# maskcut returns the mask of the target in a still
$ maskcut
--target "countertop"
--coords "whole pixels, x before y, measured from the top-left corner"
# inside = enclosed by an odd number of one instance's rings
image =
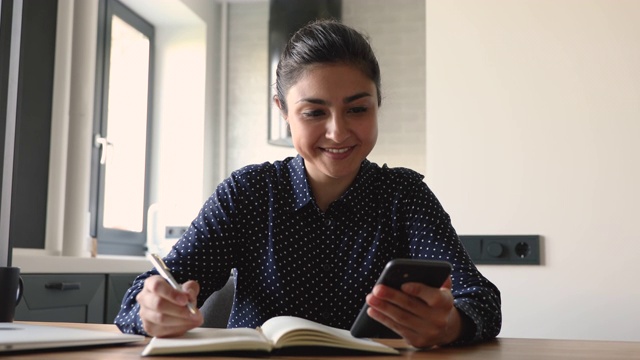
[[[13,253],[12,266],[19,267],[22,274],[37,273],[139,273],[146,272],[152,268],[151,264],[145,257],[139,256],[99,256],[94,258],[88,257],[55,256],[45,255],[17,254]]]

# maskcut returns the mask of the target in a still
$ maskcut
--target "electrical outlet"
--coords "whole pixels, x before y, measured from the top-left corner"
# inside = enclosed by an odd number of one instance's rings
[[[184,226],[166,226],[165,229],[165,238],[168,239],[176,239],[181,237],[187,231],[188,227]]]
[[[540,235],[460,235],[459,237],[474,263],[479,264],[530,265],[541,265]]]

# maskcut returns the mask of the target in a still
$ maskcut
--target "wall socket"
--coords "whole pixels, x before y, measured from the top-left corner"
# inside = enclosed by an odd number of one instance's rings
[[[514,265],[541,265],[540,235],[460,235],[459,237],[464,246],[475,264],[491,264]]]
[[[181,237],[187,231],[188,227],[184,226],[166,226],[165,229],[165,238],[168,239],[176,239]]]

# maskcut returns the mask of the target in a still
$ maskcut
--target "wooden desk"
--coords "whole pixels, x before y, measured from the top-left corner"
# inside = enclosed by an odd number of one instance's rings
[[[530,360],[581,359],[615,360],[640,359],[640,342],[584,341],[564,340],[526,339],[499,338],[490,342],[471,346],[456,348],[436,348],[424,351],[403,350],[401,356],[394,356],[382,355],[341,357],[333,356],[324,357],[320,356],[282,356],[260,357],[264,359],[310,360],[315,359],[366,359],[377,360],[426,359],[430,360],[457,359],[505,359]],[[3,360],[25,360],[29,359],[68,360],[115,360],[139,359],[146,342],[141,343],[116,346],[107,346],[8,354],[0,355]],[[118,331],[115,325],[93,324],[57,323],[36,323],[42,325],[47,324],[107,331]],[[214,359],[219,360],[238,359],[247,360],[249,357],[198,356],[199,359]],[[190,358],[187,356],[163,356],[161,357],[145,357],[144,359],[156,359],[165,360]],[[399,343],[392,341],[391,345]]]

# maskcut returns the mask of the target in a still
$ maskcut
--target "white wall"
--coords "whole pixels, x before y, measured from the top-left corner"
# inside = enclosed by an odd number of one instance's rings
[[[245,165],[282,159],[288,156],[295,156],[296,152],[293,148],[274,146],[267,143],[267,130],[269,89],[268,72],[268,19],[269,5],[267,1],[253,2],[230,3],[228,13],[228,42],[227,83],[227,162],[226,166],[227,174]]]
[[[501,336],[520,337],[640,340],[640,312],[636,310],[640,294],[637,277],[640,272],[640,237],[637,229],[640,198],[640,143],[636,140],[640,133],[640,21],[640,2],[633,0],[483,0],[428,0],[427,5],[427,181],[451,215],[459,234],[541,234],[544,239],[545,254],[543,266],[482,266],[480,270],[502,289],[504,324]]]
[[[343,0],[343,22],[368,34],[381,66],[383,103],[379,115],[379,136],[377,145],[369,159],[380,164],[387,163],[391,166],[406,166],[423,173],[425,169],[425,78],[424,67],[425,31],[424,0]],[[268,1],[247,2],[230,2],[229,9],[228,47],[227,124],[227,173],[246,165],[280,159],[297,154],[293,148],[280,147],[267,144],[268,58]]]
[[[156,161],[153,167],[154,190],[151,194],[152,203],[158,203],[175,216],[172,220],[174,224],[188,224],[202,204],[203,171],[205,114],[205,102],[206,44],[206,26],[202,21],[195,24],[174,26],[156,27],[156,84],[154,120],[154,154]],[[187,170],[190,176],[184,176]]]
[[[204,148],[203,160],[202,199],[207,199],[214,190],[217,185],[224,177],[225,164],[224,155],[226,145],[224,133],[225,132],[224,123],[220,120],[224,115],[224,107],[220,105],[224,98],[220,94],[225,85],[226,73],[223,68],[226,62],[226,27],[225,19],[226,5],[208,0],[180,0],[186,5],[206,23],[206,70],[204,76],[205,87],[204,124],[203,130]]]

